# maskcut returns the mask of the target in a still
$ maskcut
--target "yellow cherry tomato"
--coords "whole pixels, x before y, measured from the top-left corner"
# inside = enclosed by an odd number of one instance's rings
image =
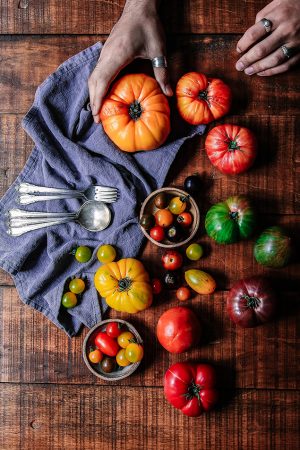
[[[122,349],[117,353],[116,358],[117,364],[122,367],[125,367],[131,364],[129,360],[127,359],[125,354],[126,350],[127,349]]]
[[[77,303],[77,299],[76,295],[72,292],[66,292],[63,296],[61,301],[62,305],[66,308],[71,308],[75,307]]]
[[[125,356],[131,363],[135,363],[141,361],[142,358],[144,353],[142,345],[135,343],[130,343],[126,348],[125,352]]]
[[[78,294],[82,293],[85,289],[85,284],[83,280],[79,278],[73,278],[69,284],[69,287],[70,291],[76,294]]]
[[[124,332],[118,336],[117,341],[120,347],[122,348],[126,348],[130,343],[130,341],[134,339],[134,335],[131,332],[127,331],[125,332]]]
[[[178,215],[184,212],[186,208],[188,199],[188,197],[184,196],[176,196],[178,197],[173,197],[170,202],[168,207],[172,214]]]
[[[89,360],[94,364],[100,363],[103,358],[103,355],[101,351],[99,349],[95,349],[95,350],[90,352],[88,356]]]
[[[97,257],[100,262],[105,263],[103,264],[109,263],[114,261],[116,257],[116,252],[115,248],[111,245],[107,244],[100,246],[97,252]]]

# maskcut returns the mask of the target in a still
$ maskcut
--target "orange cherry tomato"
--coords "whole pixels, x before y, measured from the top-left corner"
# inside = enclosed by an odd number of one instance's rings
[[[98,349],[95,349],[89,353],[88,357],[91,363],[96,364],[102,361],[103,357],[103,356],[102,352]]]
[[[173,222],[174,218],[173,214],[167,209],[159,209],[155,214],[156,224],[164,228],[168,228]]]
[[[191,290],[187,287],[181,287],[177,290],[176,295],[179,301],[184,301],[188,300],[191,296]]]

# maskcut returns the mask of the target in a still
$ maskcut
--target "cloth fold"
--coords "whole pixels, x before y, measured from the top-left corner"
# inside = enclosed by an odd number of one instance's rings
[[[21,173],[0,201],[0,266],[12,275],[22,301],[41,312],[70,336],[77,334],[82,325],[91,327],[101,320],[107,308],[105,301],[99,298],[93,284],[93,276],[100,264],[96,257],[97,248],[104,243],[109,243],[117,247],[118,257],[136,257],[142,245],[143,236],[138,224],[139,207],[144,198],[153,190],[162,186],[169,168],[185,139],[204,132],[205,126],[176,128],[176,134],[171,135],[166,144],[154,151],[129,154],[119,151],[105,134],[101,125],[95,124],[88,108],[88,78],[99,57],[101,44],[97,43],[69,59],[47,78],[37,90],[33,105],[23,120],[23,126],[34,142],[34,148]],[[5,212],[12,208],[18,207],[16,187],[21,181],[38,185],[83,190],[92,184],[97,184],[118,187],[121,199],[109,206],[112,212],[112,223],[107,229],[97,233],[90,233],[74,222],[38,230],[19,237],[11,237],[6,233]],[[68,279],[73,276],[83,276],[87,282],[87,287],[76,307],[67,310],[61,306],[61,299]],[[82,203],[77,199],[38,202],[23,208],[32,211],[76,211]],[[92,259],[86,264],[79,264],[70,252],[79,245],[88,245],[93,251]]]

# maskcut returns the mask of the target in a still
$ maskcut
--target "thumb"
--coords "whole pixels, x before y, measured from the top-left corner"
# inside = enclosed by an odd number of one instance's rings
[[[173,91],[170,84],[169,79],[169,74],[167,68],[161,67],[157,68],[155,67],[153,68],[154,72],[154,75],[164,94],[168,96],[172,96],[173,95]]]

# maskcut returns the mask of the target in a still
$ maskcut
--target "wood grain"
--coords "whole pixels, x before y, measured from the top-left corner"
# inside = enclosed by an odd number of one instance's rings
[[[229,83],[233,91],[234,101],[231,113],[256,116],[261,114],[284,115],[299,114],[300,84],[299,71],[293,71],[283,76],[273,77],[272,82],[266,77],[250,77],[237,72],[234,66],[237,56],[235,50],[238,35],[218,36],[205,35],[196,37],[184,36],[177,36],[171,39],[168,46],[171,78],[174,86],[182,74],[192,70],[201,71],[212,76],[220,77]],[[0,36],[0,51],[2,62],[0,81],[2,94],[0,112],[6,112],[25,113],[32,102],[37,86],[67,58],[99,40],[99,36],[43,36],[11,37]],[[146,71],[153,73],[149,62],[137,62],[127,68],[127,71]]]
[[[0,34],[108,34],[122,12],[126,0],[90,0],[86,2],[80,2],[76,0],[70,0],[66,2],[59,0],[29,0],[29,7],[25,9],[18,8],[18,1],[0,0],[0,7],[1,19]],[[245,6],[241,6],[239,1],[223,2],[212,0],[208,2],[187,0],[173,0],[170,6],[170,2],[162,1],[161,16],[168,32],[178,33],[242,33],[255,22],[255,16],[266,4],[266,0],[247,0],[247,14],[244,14]]]
[[[192,419],[170,407],[163,397],[163,390],[157,387],[137,389],[129,386],[118,388],[117,395],[114,387],[75,386],[23,385],[2,385],[0,411],[3,422],[1,429],[0,444],[2,450],[7,450],[21,448],[25,450],[39,449],[56,450],[70,448],[74,450],[91,449],[157,450],[170,449],[174,450],[201,449],[227,450],[231,448],[245,450],[296,450],[298,446],[297,427],[298,429],[297,414],[299,410],[299,392],[259,391],[252,390],[221,393],[222,397],[226,399],[226,406],[201,417]]]
[[[126,319],[137,328],[145,342],[145,357],[139,370],[128,379],[115,383],[119,385],[144,386],[162,386],[164,373],[171,364],[179,360],[191,359],[213,362],[220,371],[220,385],[224,388],[251,388],[294,389],[298,387],[297,360],[299,344],[297,340],[297,322],[299,322],[299,306],[297,302],[298,294],[284,292],[281,296],[281,304],[278,318],[272,323],[253,329],[245,330],[237,327],[229,320],[226,310],[226,293],[220,292],[210,296],[196,296],[186,304],[194,310],[202,322],[203,334],[202,345],[182,355],[172,355],[165,351],[157,341],[155,332],[157,320],[164,311],[179,304],[174,293],[165,293],[155,300],[154,305],[146,311],[135,315],[122,314],[110,310],[109,317]],[[1,381],[18,383],[103,384],[102,380],[96,379],[85,367],[81,353],[82,345],[87,329],[80,336],[71,340],[39,313],[21,304],[15,288],[1,288],[0,293],[2,339]]]

